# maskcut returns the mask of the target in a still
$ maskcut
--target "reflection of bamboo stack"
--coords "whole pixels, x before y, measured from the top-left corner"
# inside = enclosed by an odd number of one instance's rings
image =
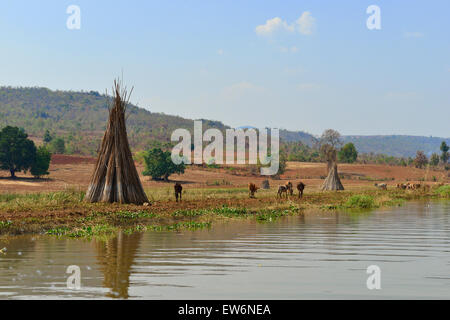
[[[128,95],[126,89],[121,89],[121,85],[115,80],[113,89],[114,95],[111,107],[109,110],[109,118],[106,130],[99,153],[95,169],[86,196],[86,201],[91,202],[128,203],[141,204],[149,202],[147,197],[144,191],[135,166],[128,142],[125,119],[126,106],[130,95]]]
[[[107,295],[108,297],[128,299],[129,297],[128,289],[129,291],[131,271],[140,243],[142,236],[143,235],[138,233],[131,235],[124,235],[121,231],[116,238],[109,240],[105,242],[101,241],[96,242],[97,252],[97,258],[104,276],[104,286],[112,290]]]

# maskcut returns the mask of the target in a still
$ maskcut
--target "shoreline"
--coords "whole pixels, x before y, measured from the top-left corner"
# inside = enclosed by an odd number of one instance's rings
[[[258,192],[256,199],[249,199],[246,188],[216,189],[210,195],[194,196],[198,198],[177,203],[169,198],[155,201],[149,206],[143,206],[112,204],[92,204],[83,202],[84,192],[72,191],[25,195],[0,195],[4,198],[0,204],[0,237],[27,234],[35,235],[44,234],[76,238],[91,237],[101,238],[114,236],[119,230],[129,233],[147,231],[157,231],[205,228],[217,221],[227,219],[252,219],[258,222],[271,222],[282,216],[344,211],[361,212],[386,207],[401,206],[405,201],[416,200],[450,199],[450,185],[416,190],[407,190],[391,189],[386,191],[367,188],[356,190],[333,192],[307,192],[301,200],[294,195],[288,199],[276,199],[273,189]]]

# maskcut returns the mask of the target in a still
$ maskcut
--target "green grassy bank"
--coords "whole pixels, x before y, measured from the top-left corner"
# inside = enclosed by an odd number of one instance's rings
[[[72,190],[61,192],[34,194],[0,194],[0,236],[23,234],[44,234],[77,238],[84,237],[113,237],[119,229],[129,233],[147,231],[161,231],[206,228],[218,220],[231,219],[250,219],[262,223],[271,222],[283,216],[307,214],[310,212],[361,211],[384,207],[399,206],[406,201],[424,199],[450,199],[450,185],[432,188],[425,188],[413,191],[393,189],[386,191],[370,188],[339,192],[312,192],[305,194],[304,198],[298,199],[294,196],[288,199],[276,199],[273,190],[259,192],[256,199],[248,199],[247,189],[201,189],[189,190],[189,194],[182,203],[175,203],[169,194],[164,191],[147,192],[152,195],[152,205],[148,207],[116,204],[90,204],[83,202],[84,192]]]

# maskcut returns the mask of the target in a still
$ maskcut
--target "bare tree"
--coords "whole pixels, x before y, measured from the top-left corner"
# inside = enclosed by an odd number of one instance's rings
[[[418,168],[422,169],[424,166],[428,164],[428,159],[423,151],[417,151],[416,157],[414,160],[414,161],[416,168]]]
[[[328,171],[330,171],[333,165],[333,164],[337,162],[337,148],[343,145],[340,134],[338,131],[331,129],[326,129],[322,135],[319,141],[319,149],[322,159],[327,162]]]
[[[336,149],[341,146],[342,146],[343,142],[342,142],[340,133],[337,131],[332,129],[328,129],[323,132],[323,133],[320,139],[320,143],[321,145],[325,144],[329,144],[330,145]]]

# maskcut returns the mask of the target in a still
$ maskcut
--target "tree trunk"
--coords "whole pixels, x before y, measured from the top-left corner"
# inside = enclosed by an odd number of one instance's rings
[[[15,169],[10,169],[11,178],[16,178],[15,173]]]
[[[330,160],[328,160],[327,163],[327,172],[329,173],[332,169],[334,162]]]

